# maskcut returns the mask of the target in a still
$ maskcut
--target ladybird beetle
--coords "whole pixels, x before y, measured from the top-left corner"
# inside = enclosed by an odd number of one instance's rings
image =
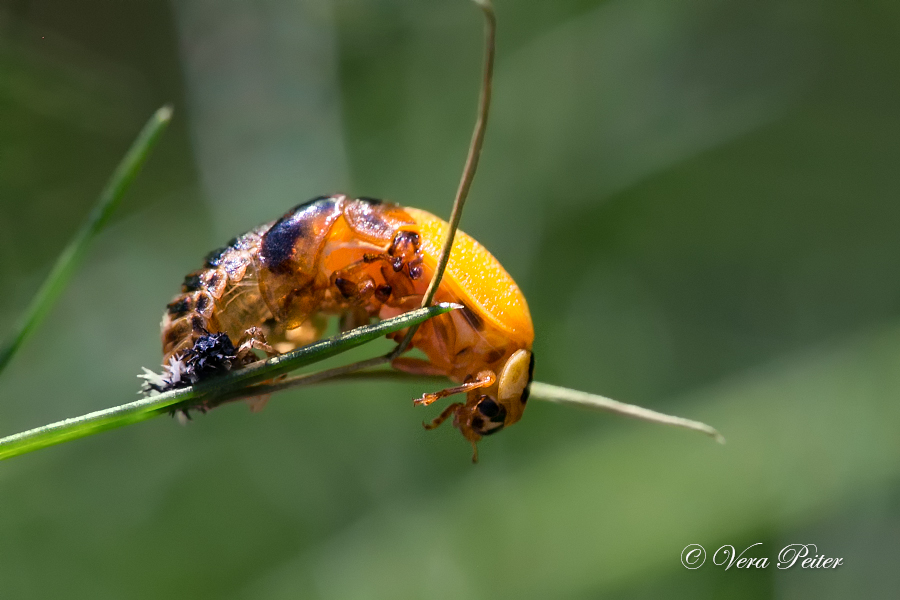
[[[207,255],[204,267],[185,276],[181,293],[168,305],[162,323],[163,375],[148,379],[145,389],[159,391],[186,386],[212,374],[257,361],[253,348],[274,356],[321,338],[327,315],[339,315],[344,330],[367,323],[372,318],[387,319],[419,307],[435,269],[449,224],[426,211],[369,199],[335,195],[316,198],[295,207],[278,220],[252,230]],[[460,303],[464,308],[424,321],[409,343],[426,355],[427,360],[398,356],[391,367],[412,374],[445,376],[459,385],[416,399],[416,404],[426,405],[451,394],[466,393],[466,401],[453,403],[425,428],[432,429],[453,415],[453,422],[477,452],[476,442],[519,420],[526,406],[534,365],[532,347],[534,332],[528,306],[520,289],[497,260],[474,239],[458,230],[447,267],[436,292],[435,301]],[[391,337],[399,342],[405,332],[396,332]]]

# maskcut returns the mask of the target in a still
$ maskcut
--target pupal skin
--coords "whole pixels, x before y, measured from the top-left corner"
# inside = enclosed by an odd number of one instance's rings
[[[318,197],[297,206],[276,221],[251,230],[208,255],[202,268],[185,276],[180,293],[168,305],[162,321],[163,374],[144,385],[146,390],[161,391],[189,385],[206,377],[257,360],[253,348],[271,355],[286,352],[321,338],[327,315],[338,315],[345,330],[367,323],[373,318],[386,319],[419,307],[434,273],[449,224],[430,213],[371,199],[333,195]],[[426,321],[418,328],[409,345],[425,353],[427,360],[399,357],[392,361],[393,368],[415,374],[446,376],[460,385],[417,399],[416,404],[427,404],[451,394],[466,393],[466,401],[451,404],[427,428],[434,428],[452,415],[454,424],[477,451],[478,440],[520,420],[527,402],[534,366],[532,347],[534,332],[527,302],[515,282],[487,250],[464,232],[457,230],[449,262],[433,300],[461,304],[464,308]],[[402,331],[391,335],[398,342],[406,333]]]

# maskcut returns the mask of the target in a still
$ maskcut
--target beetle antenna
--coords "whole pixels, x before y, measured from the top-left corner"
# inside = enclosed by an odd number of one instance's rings
[[[448,229],[436,267],[435,272],[421,304],[423,308],[429,306],[433,300],[447,265],[464,206],[476,172],[483,144],[488,118],[492,92],[492,83],[495,49],[496,27],[496,17],[490,0],[473,0],[483,11],[485,18],[485,44],[482,81],[479,100],[478,115],[469,148],[468,154],[454,202]],[[405,351],[417,329],[417,326],[410,328],[402,341],[392,353],[393,358]]]

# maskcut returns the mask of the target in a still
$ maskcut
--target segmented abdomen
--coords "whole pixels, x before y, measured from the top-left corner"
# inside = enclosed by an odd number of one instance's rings
[[[212,252],[207,256],[204,267],[187,275],[182,285],[182,293],[169,303],[162,322],[163,364],[168,363],[170,358],[190,350],[198,339],[211,333],[226,333],[233,343],[237,343],[248,324],[259,324],[271,318],[271,313],[260,295],[258,283],[258,255],[262,236],[272,224],[266,224],[232,240],[228,245]]]

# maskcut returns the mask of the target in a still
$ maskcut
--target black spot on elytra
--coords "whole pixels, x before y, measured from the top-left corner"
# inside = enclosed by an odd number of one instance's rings
[[[334,210],[338,199],[334,197],[322,196],[300,204],[286,214],[280,219],[263,235],[260,250],[260,256],[265,265],[270,269],[277,270],[283,267],[292,257],[294,248],[298,240],[310,235],[310,224],[320,213],[324,213]]]
[[[269,230],[263,238],[263,243],[261,247],[261,253],[265,258],[266,263],[269,268],[275,270],[290,260],[296,241],[300,238],[308,235],[308,228],[305,223],[279,221]]]
[[[360,197],[356,200],[374,206],[383,205],[383,200],[367,197]]]

